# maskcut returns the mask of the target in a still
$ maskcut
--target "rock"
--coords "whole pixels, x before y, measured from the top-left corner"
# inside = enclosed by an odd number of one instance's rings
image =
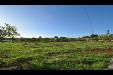
[[[113,64],[111,64],[108,66],[108,70],[109,69],[113,70]]]
[[[113,70],[113,57],[110,61],[110,62],[108,66],[108,70]]]
[[[110,64],[113,64],[113,57],[110,61]]]

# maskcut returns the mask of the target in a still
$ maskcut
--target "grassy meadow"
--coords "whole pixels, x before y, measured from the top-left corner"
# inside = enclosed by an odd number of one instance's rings
[[[0,42],[0,70],[102,70],[106,69],[108,65],[111,58],[113,58],[113,42],[88,42],[84,41],[86,42]]]

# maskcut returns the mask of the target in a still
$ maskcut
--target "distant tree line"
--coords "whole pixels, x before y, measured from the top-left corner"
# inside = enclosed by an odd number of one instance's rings
[[[38,38],[18,38],[22,41],[27,41],[32,42],[32,41],[36,42],[34,41],[45,42],[69,42],[82,41],[113,41],[113,34],[104,34],[102,35],[92,34],[88,36],[78,37],[80,38],[75,38],[61,37],[55,36],[52,38],[42,38],[41,36]]]
[[[22,38],[24,37],[19,38],[15,38],[15,40],[29,42],[38,42],[36,41],[41,42],[70,42],[83,41],[113,41],[113,34],[109,34],[108,36],[108,34],[100,35],[94,34],[92,34],[88,36],[78,37],[80,38],[75,38],[61,37],[55,36],[52,38],[42,38],[40,35],[39,38],[34,38],[36,37],[30,38]]]
[[[21,41],[30,42],[38,42],[36,41],[41,42],[68,42],[83,41],[113,41],[113,34],[106,34],[100,35],[96,34],[92,34],[88,36],[78,37],[80,38],[75,38],[61,37],[55,36],[52,38],[43,38],[40,36],[37,38],[34,37],[30,38],[22,38],[24,37],[19,38],[15,38],[15,36],[19,36],[20,35],[17,31],[17,30],[16,26],[12,26],[8,24],[5,23],[5,26],[0,26],[0,41],[10,41],[17,42],[18,41],[23,42]]]

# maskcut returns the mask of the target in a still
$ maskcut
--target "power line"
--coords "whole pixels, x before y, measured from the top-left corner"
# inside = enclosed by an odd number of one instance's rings
[[[85,10],[89,23],[91,29],[92,35],[94,32],[94,31],[91,20],[88,13],[87,9],[85,7]]]

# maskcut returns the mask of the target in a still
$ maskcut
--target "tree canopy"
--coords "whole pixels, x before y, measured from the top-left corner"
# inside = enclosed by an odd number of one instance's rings
[[[20,36],[20,35],[17,31],[17,30],[16,26],[11,26],[10,24],[6,24],[5,22],[5,26],[0,26],[0,38],[14,38],[16,36]]]

